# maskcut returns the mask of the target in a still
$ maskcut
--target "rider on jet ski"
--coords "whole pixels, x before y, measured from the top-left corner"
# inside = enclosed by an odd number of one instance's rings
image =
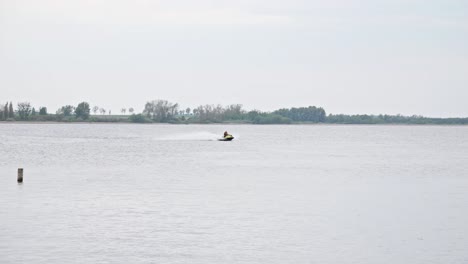
[[[232,137],[232,135],[230,135],[226,130],[224,133],[224,136],[222,137],[227,138],[228,137]]]

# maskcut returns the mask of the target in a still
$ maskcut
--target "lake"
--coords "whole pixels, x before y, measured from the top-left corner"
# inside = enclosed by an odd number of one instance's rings
[[[0,263],[285,263],[357,263],[361,264],[392,263],[468,263],[468,126],[415,126],[237,125],[39,124],[2,123],[0,127]],[[232,142],[215,141],[226,130],[235,136]],[[17,168],[24,168],[24,184],[17,184],[16,178]]]

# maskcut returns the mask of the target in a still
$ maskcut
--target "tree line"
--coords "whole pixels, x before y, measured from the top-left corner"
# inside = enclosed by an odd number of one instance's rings
[[[0,119],[3,120],[14,119],[14,114],[13,106],[12,102],[8,103],[8,102],[3,106],[0,105]]]
[[[16,110],[14,110],[14,107],[12,102],[8,103],[8,102],[4,105],[0,105],[0,120],[4,121],[27,120],[29,116],[44,115],[42,116],[47,115],[47,108],[45,107],[40,107],[38,112],[34,107],[31,107],[31,104],[27,102],[21,102],[17,104]]]
[[[95,106],[91,109],[88,102],[82,102],[75,106],[73,105],[65,105],[61,107],[54,113],[49,113],[47,107],[39,107],[37,112],[35,107],[32,106],[30,102],[18,102],[15,108],[12,102],[8,102],[4,105],[0,104],[0,121],[50,121],[69,122],[90,121],[92,122],[96,121],[110,122],[119,120],[111,116],[112,112],[101,107]],[[123,108],[119,111],[124,115],[127,113],[133,114],[135,109],[131,107],[129,108]],[[98,113],[102,116],[107,114],[111,117],[97,117]],[[91,112],[94,113],[95,117],[91,117]]]
[[[269,124],[313,123],[336,124],[449,124],[468,124],[468,118],[433,118],[420,116],[384,115],[361,115],[327,114],[324,108],[315,106],[283,108],[270,112],[256,110],[246,111],[241,104],[232,104],[227,106],[208,104],[190,108],[183,108],[177,103],[173,103],[166,100],[153,100],[145,103],[142,113],[136,113],[133,107],[120,109],[121,115],[112,115],[111,111],[97,106],[91,107],[88,102],[82,102],[76,105],[65,105],[61,107],[54,113],[48,113],[47,107],[39,107],[38,111],[28,102],[18,102],[15,108],[12,102],[0,106],[0,120],[5,121],[44,121],[77,122],[83,121],[92,122],[123,122],[146,123],[218,123],[227,122],[236,123]]]

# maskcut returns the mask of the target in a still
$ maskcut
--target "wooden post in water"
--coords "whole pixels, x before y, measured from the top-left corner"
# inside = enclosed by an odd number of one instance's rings
[[[20,183],[24,182],[23,181],[23,168],[18,168],[17,182]]]

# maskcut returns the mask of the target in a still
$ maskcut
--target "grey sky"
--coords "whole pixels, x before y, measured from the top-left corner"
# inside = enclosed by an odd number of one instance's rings
[[[139,111],[148,99],[167,99],[188,108],[209,103],[220,104],[242,103],[247,109],[273,110],[282,107],[317,105],[323,107],[330,113],[359,113],[420,114],[430,116],[468,116],[468,1],[446,0],[330,0],[326,1],[302,0],[179,1],[107,0],[0,0],[0,101],[30,101],[36,106],[48,106],[51,112],[65,104],[76,104],[82,100],[116,111],[123,107],[134,107]]]

